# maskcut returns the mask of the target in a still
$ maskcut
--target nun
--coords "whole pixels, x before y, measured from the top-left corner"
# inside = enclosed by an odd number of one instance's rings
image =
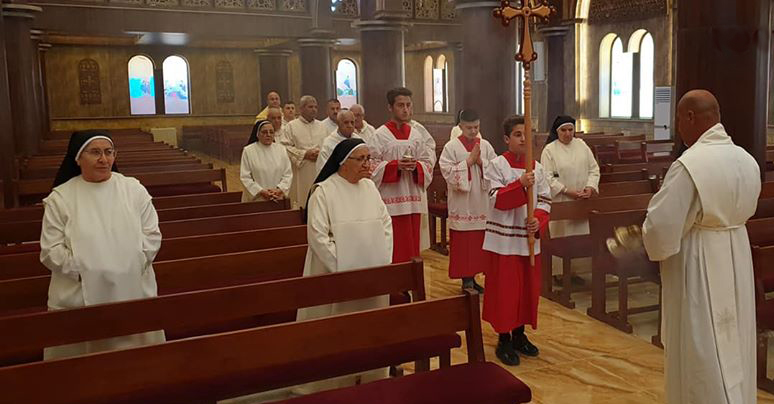
[[[342,141],[336,146],[311,188],[305,213],[309,246],[305,260],[304,277],[388,265],[392,262],[392,225],[391,218],[376,186],[370,179],[371,158],[369,148],[362,139],[352,138]],[[355,301],[325,305],[299,310],[298,321],[389,306],[389,297],[385,295]],[[342,387],[386,377],[386,369],[373,371],[307,384],[295,389],[299,393],[306,394],[316,391]]]
[[[48,310],[70,309],[98,304],[153,297],[157,296],[157,286],[152,263],[160,247],[162,239],[158,224],[158,217],[148,192],[136,179],[119,174],[115,165],[116,151],[111,136],[105,131],[76,131],[70,138],[66,155],[57,173],[51,193],[43,200],[44,210],[40,243],[40,261],[52,272],[49,289]],[[164,342],[163,330],[133,335],[47,348],[44,353],[45,360],[102,351]]]
[[[275,133],[274,127],[269,120],[262,120],[255,123],[247,145],[243,148],[240,167],[240,178],[244,188],[241,202],[262,201],[281,201],[287,197],[293,176],[291,163],[285,148],[274,141]]]
[[[553,202],[569,201],[590,198],[598,194],[598,188],[600,177],[600,170],[597,162],[590,148],[582,139],[575,137],[575,119],[569,116],[558,116],[552,126],[541,156],[541,162],[547,175]],[[549,230],[552,237],[563,237],[589,234],[589,225],[587,220],[557,220],[549,222]],[[552,265],[558,275],[561,264],[557,258],[557,262]],[[582,279],[576,276],[572,280],[578,284],[583,283]]]

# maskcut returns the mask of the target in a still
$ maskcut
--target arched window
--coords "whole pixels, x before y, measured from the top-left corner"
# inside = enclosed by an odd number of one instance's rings
[[[610,103],[611,81],[611,60],[613,43],[618,39],[617,35],[610,33],[605,36],[601,42],[599,52],[599,117],[610,117]]]
[[[337,98],[341,103],[342,108],[348,108],[357,103],[358,101],[358,86],[357,67],[353,61],[345,58],[340,60],[337,65],[335,77],[336,77],[336,84]]]
[[[652,35],[644,30],[639,30],[633,34],[630,40],[630,52],[634,53],[636,62],[637,60],[640,68],[634,71],[639,71],[638,83],[635,87],[638,91],[639,110],[638,113],[639,118],[646,119],[653,118],[654,98],[654,50],[654,41]]]
[[[189,74],[188,63],[183,57],[174,55],[166,58],[163,63],[164,93],[165,114],[186,114],[190,113],[189,83]]]
[[[611,78],[610,113],[611,117],[620,118],[631,118],[632,114],[632,53],[624,52],[622,40],[617,37],[613,44],[611,59]]]
[[[128,69],[130,104],[130,113],[133,115],[152,115],[156,113],[155,96],[154,67],[153,62],[149,57],[142,55],[136,55],[129,60],[128,65]]]
[[[448,68],[447,70],[448,64],[445,55],[441,54],[437,59],[435,68],[433,70],[433,112],[448,112]]]
[[[425,112],[432,112],[433,110],[433,60],[432,56],[426,56],[424,64],[424,96]]]

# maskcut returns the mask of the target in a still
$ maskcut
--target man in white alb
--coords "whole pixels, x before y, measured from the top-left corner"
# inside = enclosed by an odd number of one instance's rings
[[[296,118],[296,104],[292,101],[287,101],[282,105],[283,125],[289,124],[288,123]]]
[[[300,106],[301,116],[287,124],[282,133],[281,142],[287,149],[293,168],[293,180],[290,191],[290,197],[295,206],[305,207],[307,196],[317,174],[315,165],[323,139],[328,135],[320,120],[315,119],[317,112],[317,100],[312,96],[307,95],[300,98]]]
[[[337,118],[338,114],[341,109],[341,105],[339,101],[335,99],[331,99],[327,101],[326,110],[327,118],[322,121],[324,127],[326,131],[326,135],[330,134],[338,129]]]
[[[350,111],[354,114],[355,122],[355,134],[359,135],[362,138],[368,143],[373,136],[376,129],[365,120],[365,114],[364,107],[358,104],[354,104],[350,107]]]
[[[316,162],[316,169],[318,174],[327,161],[335,147],[342,141],[351,138],[360,138],[360,136],[354,133],[355,131],[355,118],[351,111],[343,110],[338,113],[337,120],[338,130],[327,136],[323,141],[319,156]]]
[[[718,102],[709,91],[693,90],[684,95],[677,107],[677,126],[680,137],[688,148],[669,169],[661,189],[651,201],[643,228],[643,243],[651,260],[660,261],[663,292],[663,330],[665,351],[666,399],[667,404],[741,404],[756,403],[756,330],[753,269],[750,246],[745,223],[755,212],[761,187],[759,165],[745,150],[735,145],[721,123]]]

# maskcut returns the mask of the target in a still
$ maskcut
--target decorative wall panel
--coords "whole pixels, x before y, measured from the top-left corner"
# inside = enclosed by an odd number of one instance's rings
[[[216,95],[218,104],[233,103],[235,99],[234,90],[234,77],[233,68],[230,62],[226,61],[221,61],[217,63],[216,70]]]
[[[642,20],[663,15],[667,15],[667,7],[666,0],[593,0],[590,5],[589,14],[589,23],[611,23]]]
[[[90,105],[101,104],[100,68],[98,63],[92,59],[82,59],[78,65],[78,73],[80,100],[80,105]]]

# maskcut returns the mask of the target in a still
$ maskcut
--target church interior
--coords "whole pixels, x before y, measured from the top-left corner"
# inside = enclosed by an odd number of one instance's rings
[[[475,402],[478,394],[509,398],[482,402],[554,404],[641,404],[666,402],[659,263],[616,261],[606,249],[616,227],[642,224],[649,204],[683,145],[678,136],[675,111],[681,96],[693,88],[707,88],[718,98],[726,131],[758,162],[763,185],[755,215],[747,221],[755,278],[757,402],[774,403],[774,211],[774,106],[772,0],[512,0],[514,6],[552,9],[546,18],[517,18],[506,25],[492,13],[501,2],[473,0],[1,0],[0,21],[0,275],[0,403],[142,403],[377,402]],[[577,135],[590,146],[600,169],[599,196],[588,201],[553,202],[550,220],[589,220],[590,234],[561,237],[542,234],[540,303],[537,329],[527,331],[541,354],[510,367],[497,361],[498,334],[479,315],[479,295],[461,291],[459,279],[449,279],[448,186],[437,164],[426,192],[421,257],[369,276],[358,271],[334,273],[316,280],[301,276],[309,243],[302,215],[291,202],[244,202],[240,159],[258,114],[269,106],[269,92],[301,110],[303,96],[312,95],[318,102],[317,120],[329,117],[328,100],[336,99],[343,110],[360,104],[367,122],[378,128],[390,119],[385,93],[396,86],[412,90],[413,116],[433,138],[437,159],[464,109],[475,109],[480,117],[480,133],[500,155],[507,149],[501,124],[508,116],[529,114],[535,159],[539,160],[556,116],[573,116]],[[53,274],[41,262],[42,200],[49,194],[73,132],[96,129],[111,133],[121,174],[137,178],[152,196],[163,238],[154,266],[159,297],[47,312],[46,297]],[[43,348],[162,330],[167,342],[43,361]],[[408,291],[408,304],[312,321],[296,321],[296,309]],[[296,397],[292,386],[389,366],[391,383],[376,382],[371,390],[334,389],[340,395]],[[537,59],[526,64],[515,57],[525,44],[532,46]],[[488,369],[465,369],[486,363],[497,365],[505,376]]]

